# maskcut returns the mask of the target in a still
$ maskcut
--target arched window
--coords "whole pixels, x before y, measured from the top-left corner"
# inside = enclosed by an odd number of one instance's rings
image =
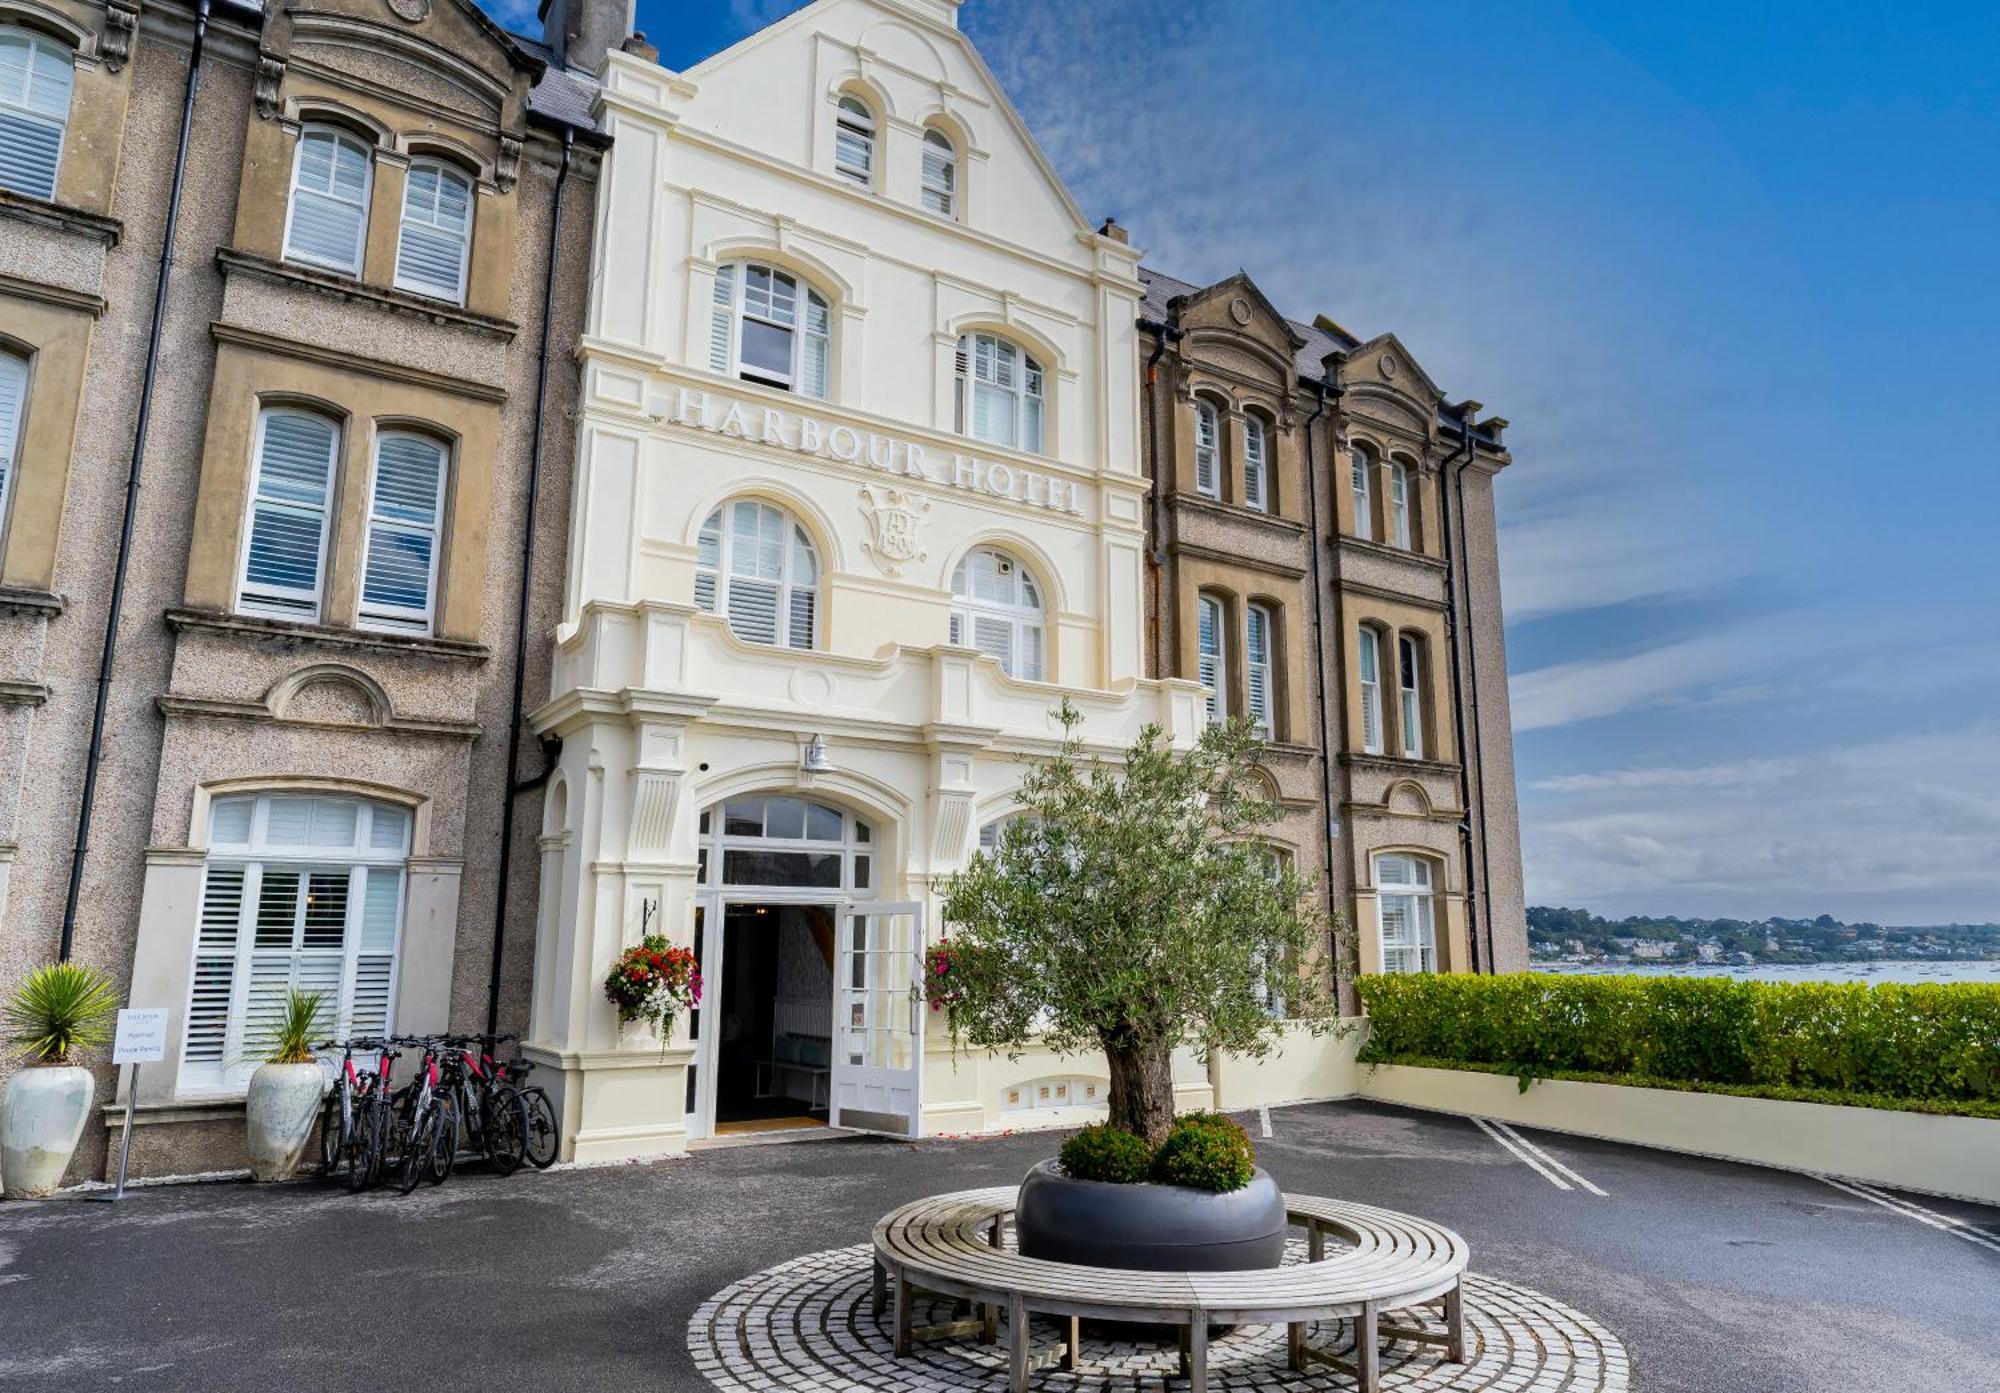
[[[1353,448],[1349,452],[1354,514],[1354,535],[1361,540],[1372,540],[1374,536],[1372,479],[1373,460],[1363,449]]]
[[[1404,634],[1398,637],[1399,671],[1399,718],[1402,752],[1405,757],[1415,759],[1424,757],[1422,694],[1422,642],[1412,635]]]
[[[1196,400],[1195,483],[1198,492],[1211,498],[1220,498],[1221,456],[1219,415],[1214,405],[1205,400]]]
[[[1008,555],[990,548],[978,548],[969,553],[955,568],[952,579],[953,605],[950,622],[950,642],[972,646],[997,660],[1008,675],[1030,681],[1043,681],[1045,621],[1042,594],[1027,570]]]
[[[1209,689],[1206,706],[1208,724],[1222,724],[1230,716],[1227,689],[1227,625],[1225,604],[1219,597],[1202,593],[1198,598],[1197,646],[1198,654],[1197,673],[1200,684]]]
[[[1393,973],[1436,971],[1436,953],[1431,863],[1418,857],[1402,855],[1379,855],[1374,863],[1380,925],[1381,970]]]
[[[740,262],[718,267],[712,301],[710,366],[713,371],[823,400],[829,391],[830,310],[825,297],[790,273],[762,263]]]
[[[13,26],[0,26],[0,188],[37,198],[54,198],[74,76],[74,54],[64,45],[41,34]]]
[[[418,633],[431,633],[434,615],[437,559],[448,459],[447,447],[433,437],[406,431],[386,431],[377,437],[364,551],[359,619],[362,626]]]
[[[794,796],[759,795],[730,798],[701,812],[698,828],[699,844],[698,883],[709,886],[757,886],[770,888],[871,890],[872,886],[872,833],[869,824],[837,807]]]
[[[1364,625],[1359,628],[1357,661],[1360,692],[1363,747],[1365,753],[1381,754],[1384,748],[1382,699],[1380,675],[1380,642],[1378,633],[1374,628]]]
[[[725,614],[732,632],[749,642],[802,649],[815,647],[818,567],[816,553],[804,529],[778,506],[741,498],[711,513],[699,533],[695,601],[700,608]]]
[[[1040,364],[1010,341],[989,333],[977,332],[960,336],[956,357],[956,409],[958,433],[994,444],[1039,454],[1043,449],[1045,375]]]
[[[1016,811],[990,820],[981,825],[977,838],[978,848],[982,851],[993,851],[997,850],[1008,827],[1030,818],[1027,813]]]
[[[1396,546],[1406,549],[1411,548],[1410,501],[1410,476],[1408,468],[1403,461],[1392,461],[1390,476],[1390,507],[1392,538]]]
[[[1245,416],[1244,495],[1245,505],[1251,508],[1268,511],[1271,507],[1269,449],[1268,431],[1262,419],[1253,413]]]
[[[943,216],[954,217],[956,210],[957,154],[951,139],[940,130],[934,127],[926,130],[922,155],[921,197],[924,208]]]
[[[871,109],[857,97],[843,94],[838,103],[835,142],[835,168],[840,175],[865,187],[873,187],[877,122]]]
[[[356,798],[278,793],[216,798],[210,809],[209,844],[197,929],[180,1080],[183,1089],[240,1089],[260,1057],[256,1051],[278,1016],[290,988],[324,993],[322,1033],[339,1038],[390,1032],[411,823],[407,808]]]
[[[394,284],[399,289],[456,304],[463,304],[474,198],[472,181],[457,169],[434,158],[413,159],[407,173]]]
[[[1246,608],[1246,698],[1250,720],[1259,734],[1268,740],[1274,736],[1274,674],[1275,620],[1269,605],[1254,603]]]
[[[306,126],[297,144],[283,258],[358,276],[361,271],[372,176],[372,154],[368,145],[353,135],[329,126]]]
[[[239,609],[248,612],[311,621],[319,618],[330,500],[340,429],[329,418],[294,408],[266,408],[259,417]]]
[[[19,354],[0,348],[0,534],[4,533],[25,419],[29,375],[27,359]]]

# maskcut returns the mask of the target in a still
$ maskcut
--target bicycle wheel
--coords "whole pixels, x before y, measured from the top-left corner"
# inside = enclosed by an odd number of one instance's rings
[[[349,1096],[343,1086],[329,1094],[323,1107],[320,1125],[320,1155],[323,1177],[330,1180],[336,1176],[346,1152],[349,1111],[347,1105]]]
[[[435,1106],[436,1127],[425,1176],[433,1186],[443,1183],[450,1176],[455,1165],[459,1136],[459,1126],[456,1100],[448,1093],[437,1098]]]
[[[349,1141],[346,1179],[350,1192],[358,1193],[374,1183],[380,1171],[379,1110],[370,1099],[356,1114],[354,1131]]]
[[[538,1085],[519,1091],[525,1110],[524,1143],[523,1152],[525,1159],[539,1169],[546,1169],[556,1161],[560,1142],[559,1124],[554,1110],[545,1091]]]
[[[427,1105],[420,1107],[402,1140],[401,1152],[398,1159],[396,1184],[400,1194],[408,1195],[429,1170],[432,1152],[436,1144],[439,1115],[434,1106]]]
[[[517,1090],[506,1086],[498,1086],[487,1090],[484,1100],[484,1124],[481,1143],[486,1160],[495,1174],[502,1176],[512,1175],[524,1163],[528,1127],[526,1106]]]

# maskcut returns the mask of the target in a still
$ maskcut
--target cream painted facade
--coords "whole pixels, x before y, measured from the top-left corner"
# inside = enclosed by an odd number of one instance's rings
[[[712,1129],[717,1022],[711,1014],[664,1042],[619,1023],[600,988],[613,957],[649,929],[689,943],[704,922],[712,1012],[724,987],[714,951],[729,900],[812,904],[836,924],[843,984],[855,933],[875,933],[913,966],[917,933],[936,934],[933,884],[973,854],[981,827],[1011,810],[1022,758],[1056,748],[1052,709],[1067,695],[1086,714],[1086,738],[1108,752],[1154,721],[1185,744],[1198,730],[1200,688],[1142,676],[1144,505],[1137,376],[1138,252],[1082,217],[957,25],[951,0],[821,0],[682,74],[614,53],[602,80],[603,165],[583,378],[568,581],[551,697],[533,723],[562,748],[546,801],[530,1054],[560,1079],[566,1143],[580,1160],[670,1152]],[[1045,1085],[1087,1109],[1104,1067],[1095,1061],[954,1059],[943,1040],[905,1035],[849,1071],[846,1028],[894,998],[894,980],[871,1006],[841,991],[831,1078],[835,1120],[924,1135],[1014,1125]],[[724,804],[767,794],[808,799],[867,825],[867,882],[817,890],[722,885]],[[704,524],[718,513],[733,548],[737,501],[778,509],[781,547],[810,546],[810,641],[774,646],[731,629],[731,559],[704,580]],[[803,325],[811,292],[825,308],[824,398],[745,379],[730,348],[754,333],[716,300],[752,283],[789,277]],[[982,547],[1029,575],[1040,598],[1040,673],[953,642],[953,573]],[[978,334],[1033,359],[1041,372],[1041,450],[1008,447],[961,432],[959,351]],[[948,213],[926,202],[924,155],[935,130],[955,162]],[[845,97],[862,109],[871,139],[864,182],[839,128]],[[1190,1060],[1180,1070],[1190,1102],[1209,1097],[1206,1074]],[[887,903],[910,907],[858,929],[845,913]],[[785,624],[801,624],[794,591],[784,592]]]

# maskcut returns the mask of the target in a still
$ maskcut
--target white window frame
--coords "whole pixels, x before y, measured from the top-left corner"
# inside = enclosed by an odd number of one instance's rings
[[[955,566],[952,577],[953,604],[950,619],[950,643],[974,647],[999,661],[1006,675],[1025,681],[1045,681],[1048,626],[1042,586],[1016,556],[999,548],[982,546],[973,549]],[[1004,602],[977,597],[972,593],[971,570],[981,558],[990,559],[1004,576],[1010,578],[1014,599]],[[1007,653],[996,652],[977,642],[980,622],[1004,625],[1007,637]]]
[[[837,101],[834,152],[835,173],[840,177],[865,188],[874,189],[879,122],[870,104],[852,93],[842,93]],[[851,150],[859,150],[859,160],[848,157]]]
[[[402,209],[399,216],[396,271],[393,282],[395,288],[427,298],[442,299],[454,305],[464,305],[469,271],[469,256],[478,198],[478,182],[450,161],[431,156],[421,156],[410,161],[409,172],[421,169],[437,170],[440,185],[448,179],[462,185],[466,194],[465,224],[458,237],[456,279],[450,296],[439,296],[435,289],[405,278],[404,251],[409,229],[413,224],[427,233],[447,235],[450,231],[435,220],[437,205],[430,209],[432,217],[414,217],[411,205],[412,188],[407,175]]]
[[[1266,740],[1274,739],[1276,614],[1271,606],[1262,602],[1252,602],[1246,606],[1246,695],[1247,713],[1255,729]]]
[[[1047,375],[1040,361],[1022,346],[1001,335],[986,331],[972,331],[959,336],[955,357],[955,427],[958,434],[990,444],[1033,454],[1044,453],[1048,427]],[[1009,405],[1012,440],[977,433],[975,399],[981,388],[1012,397]],[[1013,382],[1000,381],[1003,360],[1010,366]],[[980,376],[981,362],[991,364],[988,374]]]
[[[345,795],[276,790],[263,793],[217,797],[210,805],[210,836],[190,953],[190,998],[180,1013],[181,1064],[175,1090],[181,1094],[240,1094],[257,1062],[245,1053],[259,1042],[247,1037],[254,962],[289,954],[293,978],[302,959],[315,951],[299,946],[283,950],[255,945],[258,913],[264,875],[271,870],[347,874],[348,883],[336,999],[323,1018],[323,1034],[336,1038],[350,1034],[370,874],[393,872],[399,881],[386,987],[383,1029],[394,1031],[402,933],[406,926],[414,808]],[[355,808],[353,840],[344,846],[280,844],[268,839],[272,804],[292,799]],[[203,961],[211,963],[226,956],[231,964],[229,994],[220,1059],[191,1059],[191,1036],[196,1023],[192,997]],[[244,871],[234,946],[225,954],[203,943],[202,927],[211,876],[217,869]],[[248,840],[228,843],[215,836],[222,812],[251,802]],[[375,820],[382,811],[399,815],[403,822],[396,847],[374,847]],[[294,943],[307,905],[303,893],[295,912]],[[315,956],[328,960],[333,950],[321,949]]]
[[[874,840],[872,826],[867,821],[829,801],[793,792],[759,792],[727,796],[707,806],[699,815],[697,835],[701,856],[697,870],[697,883],[706,888],[730,892],[755,891],[758,898],[820,900],[843,897],[871,899],[879,897],[880,874],[886,871],[884,848]],[[838,853],[842,858],[839,887],[815,887],[747,882],[728,883],[724,881],[726,852],[733,849],[768,852]],[[726,832],[728,805],[762,804],[762,826],[769,826],[769,804],[782,799],[813,805],[842,817],[841,835],[838,839],[776,837]],[[859,885],[857,858],[868,858],[866,885]],[[809,832],[812,813],[808,810],[804,827]]]
[[[810,534],[786,508],[757,498],[734,498],[720,505],[704,522],[698,536],[695,602],[698,607],[721,615],[730,623],[731,632],[746,643],[805,651],[817,649],[824,624],[820,583],[822,568]],[[767,515],[777,518],[783,530],[783,553],[778,577],[735,573],[737,553],[736,509],[743,507],[756,508],[760,526]],[[731,591],[742,582],[776,587],[776,619],[774,639],[767,641],[738,629],[731,618]],[[810,598],[811,618],[803,643],[795,632],[795,607],[801,594]],[[811,580],[799,579],[802,562],[810,564]],[[711,548],[710,535],[714,536],[712,560],[703,557]]]
[[[374,149],[364,140],[339,126],[325,123],[309,123],[301,127],[294,149],[281,259],[357,278],[362,274],[373,190]],[[309,195],[358,208],[353,254],[349,262],[336,262],[293,247],[293,233],[299,202],[299,174],[308,143],[317,138],[325,138],[360,152],[363,158],[364,184],[358,203],[352,204],[324,190],[305,190]]]
[[[1379,853],[1373,858],[1378,918],[1378,948],[1382,972],[1433,972],[1437,970],[1434,876],[1428,859],[1401,853]],[[1399,916],[1409,927],[1408,935],[1391,942],[1391,920]]]
[[[55,131],[55,146],[46,189],[0,184],[1,188],[28,198],[54,200],[59,187],[62,162],[66,150],[67,124],[73,100],[76,53],[69,45],[21,25],[0,22],[0,35],[24,44],[22,85],[14,92],[0,92],[0,106],[15,120]],[[66,71],[61,96],[62,115],[57,116],[35,103],[41,85],[36,74],[36,59],[43,51],[60,58]]]
[[[1354,534],[1359,540],[1374,540],[1373,499],[1373,457],[1359,447],[1350,447],[1349,457],[1355,518]]]
[[[310,623],[320,622],[324,598],[328,543],[344,435],[343,424],[330,416],[285,404],[259,409],[240,550],[235,608],[240,612]],[[306,506],[289,500],[272,499],[260,504],[259,493],[263,483],[265,442],[270,420],[282,416],[295,416],[318,421],[330,428],[332,438],[326,466],[324,497],[320,505],[314,582],[309,591],[269,585],[254,586],[250,578],[253,539],[260,506],[298,516],[308,511]]]
[[[1402,752],[1405,758],[1420,759],[1424,757],[1422,702],[1422,645],[1415,636],[1405,633],[1397,637],[1399,701]]]
[[[1212,402],[1197,398],[1196,405],[1195,440],[1194,450],[1196,491],[1202,495],[1219,500],[1221,496],[1221,446],[1220,413]]]
[[[1410,477],[1408,466],[1401,460],[1392,460],[1390,467],[1390,487],[1392,535],[1395,546],[1406,550],[1411,548]]]
[[[1270,512],[1270,434],[1262,418],[1256,414],[1245,412],[1244,501],[1246,508]]]
[[[0,540],[5,538],[28,412],[28,394],[33,380],[28,356],[0,346]]]
[[[371,463],[367,516],[359,577],[360,594],[358,627],[397,632],[429,634],[433,629],[437,604],[437,581],[442,547],[447,487],[453,461],[453,450],[443,440],[419,430],[392,429],[378,433]],[[432,518],[428,526],[382,512],[379,490],[382,449],[386,443],[396,440],[413,440],[438,451],[437,480],[432,505]],[[368,600],[369,562],[376,545],[378,532],[427,536],[429,544],[424,604],[420,607],[395,606]]]
[[[1208,592],[1197,594],[1197,675],[1199,683],[1210,690],[1205,703],[1208,725],[1221,725],[1228,720],[1230,713],[1227,687],[1229,646],[1228,607],[1221,597]]]
[[[749,259],[730,262],[718,267],[711,305],[711,370],[742,380],[816,400],[829,399],[832,369],[830,301],[806,277],[772,263]],[[742,356],[743,324],[746,319],[790,334],[790,365],[782,377],[775,369],[745,363]],[[768,311],[753,306],[748,288],[753,270],[772,278]],[[790,286],[791,323],[779,316],[779,292],[786,283]],[[819,382],[813,383],[810,355],[818,354]]]
[[[1374,627],[1364,624],[1358,628],[1357,649],[1357,673],[1361,696],[1361,722],[1364,753],[1380,755],[1384,749],[1383,721],[1380,668],[1381,664],[1380,635]]]
[[[948,134],[933,125],[925,129],[921,173],[921,202],[928,211],[946,218],[956,218],[958,210],[958,176],[959,162],[956,144]]]

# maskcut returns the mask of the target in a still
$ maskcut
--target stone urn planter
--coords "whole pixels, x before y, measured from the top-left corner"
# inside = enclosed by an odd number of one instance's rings
[[[58,1189],[81,1138],[94,1099],[95,1081],[90,1071],[79,1066],[26,1066],[10,1078],[0,1099],[0,1192],[9,1199],[46,1197]]]
[[[1034,1166],[1021,1185],[1016,1213],[1016,1231],[1023,1256],[1091,1266],[1154,1271],[1228,1271],[1280,1266],[1287,1238],[1287,1219],[1282,1192],[1268,1173],[1258,1167],[1246,1187],[1226,1194],[1156,1183],[1119,1184],[1073,1178],[1053,1159]]]
[[[305,1151],[318,1117],[327,1081],[318,1063],[265,1064],[254,1070],[245,1100],[246,1142],[252,1178],[258,1181],[280,1181],[292,1178]]]

